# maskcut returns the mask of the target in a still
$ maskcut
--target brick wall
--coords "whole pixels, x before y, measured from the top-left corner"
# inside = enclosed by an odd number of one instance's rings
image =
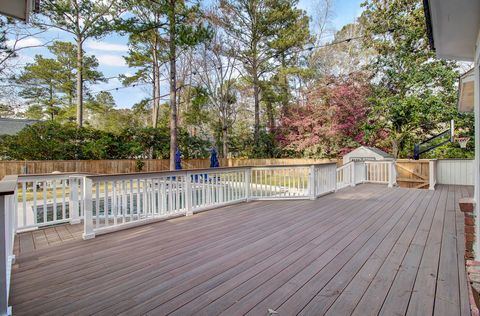
[[[474,202],[472,198],[463,198],[459,200],[460,209],[464,213],[465,243],[465,259],[470,260],[474,260],[474,252],[473,247],[475,239],[475,216],[474,211],[475,207]]]

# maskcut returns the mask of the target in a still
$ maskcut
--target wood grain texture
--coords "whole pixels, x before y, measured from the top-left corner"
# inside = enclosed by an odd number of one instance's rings
[[[20,234],[15,244],[17,259],[13,272],[11,301],[14,315],[145,315],[267,315],[270,308],[284,315],[469,315],[469,311],[463,255],[463,219],[457,205],[458,198],[472,194],[472,187],[439,185],[436,191],[397,188],[389,189],[382,185],[366,184],[348,188],[312,201],[265,201],[239,204],[105,235],[86,241],[80,239],[81,225],[66,225]]]

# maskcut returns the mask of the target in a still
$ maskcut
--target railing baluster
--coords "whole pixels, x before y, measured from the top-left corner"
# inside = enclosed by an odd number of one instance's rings
[[[22,204],[23,226],[27,226],[27,211],[26,200],[27,190],[27,186],[26,182],[22,182]]]
[[[65,181],[68,181],[64,179],[62,181],[61,179],[62,189],[62,220],[65,220],[66,218],[66,188]]]
[[[133,201],[134,193],[133,181],[134,180],[130,179],[129,184],[129,221],[131,222],[133,219],[133,215],[134,205]]]
[[[104,218],[105,218],[104,222],[105,226],[109,226],[109,218],[110,208],[111,204],[109,200],[109,181],[105,181],[104,184],[104,190],[105,194],[104,201]]]
[[[95,226],[98,230],[100,222],[100,182],[95,182],[95,191],[96,195],[95,202],[96,211],[95,218]]]

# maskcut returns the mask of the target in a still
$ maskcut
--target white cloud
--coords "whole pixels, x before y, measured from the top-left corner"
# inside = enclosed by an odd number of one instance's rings
[[[121,52],[126,52],[129,50],[128,49],[127,45],[112,43],[105,42],[101,41],[90,41],[86,43],[86,47],[90,49],[100,51]]]
[[[122,56],[114,55],[110,55],[106,54],[108,55],[101,55],[97,56],[98,62],[99,60],[100,65],[107,66],[123,67],[127,65],[126,64],[124,59]]]
[[[8,47],[12,48],[15,47],[15,49],[25,48],[26,47],[39,46],[43,44],[38,38],[30,37],[28,38],[22,39],[17,41],[12,39],[13,40],[8,40],[6,43]]]

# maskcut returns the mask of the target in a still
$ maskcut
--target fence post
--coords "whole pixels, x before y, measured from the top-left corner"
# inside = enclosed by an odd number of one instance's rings
[[[350,186],[354,187],[356,186],[355,175],[355,163],[356,162],[352,161],[350,166],[351,170],[351,178],[351,182]]]
[[[79,216],[79,200],[78,183],[78,179],[76,178],[70,177],[69,180],[70,191],[69,198],[69,211],[70,223],[71,225],[75,224],[79,224],[81,222]]]
[[[436,180],[436,161],[434,160],[430,160],[429,163],[429,190],[435,190]]]
[[[395,161],[391,161],[389,164],[389,173],[388,186],[389,188],[393,187],[396,183],[396,174],[395,165]]]
[[[185,177],[185,200],[186,212],[186,216],[189,216],[193,215],[192,204],[192,187],[191,178],[192,176],[190,172],[186,172]]]
[[[310,199],[313,200],[316,198],[316,188],[315,179],[316,181],[315,172],[315,165],[311,165],[310,167],[309,182],[309,191]]]
[[[84,212],[84,232],[82,236],[84,240],[95,238],[95,234],[93,230],[93,212],[92,189],[92,180],[86,177],[85,176],[83,183],[83,190]]]
[[[251,168],[249,167],[245,169],[244,186],[245,184],[245,194],[246,202],[249,202],[251,197],[251,191],[250,193],[251,185]]]

